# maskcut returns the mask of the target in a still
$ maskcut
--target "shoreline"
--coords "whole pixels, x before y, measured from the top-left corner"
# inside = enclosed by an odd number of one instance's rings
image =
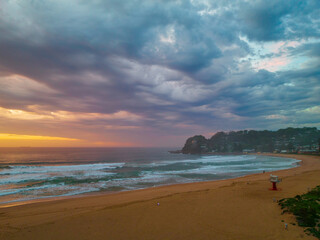
[[[0,203],[0,209],[5,208],[24,205],[35,204],[43,202],[49,202],[73,199],[102,196],[107,195],[105,196],[116,194],[128,192],[143,191],[149,189],[153,189],[171,187],[183,185],[197,184],[204,183],[224,181],[241,179],[241,178],[255,175],[263,173],[259,172],[257,173],[253,173],[240,176],[223,179],[201,181],[185,183],[171,183],[144,188],[128,190],[118,191],[106,191],[88,192],[79,194],[62,196],[57,196],[37,198],[28,200],[19,200],[11,202],[4,203]],[[228,154],[220,154],[212,153],[214,154],[208,153],[210,154],[202,154],[200,155],[207,156],[215,155],[222,156],[247,155],[253,155],[270,156],[277,157],[290,158],[292,157],[283,156],[279,154],[267,153],[254,153],[244,154],[240,153]],[[276,172],[290,169],[300,167],[301,160],[298,161],[296,166],[286,169],[265,172],[264,174],[268,175],[268,173]],[[65,165],[70,165],[69,163]]]
[[[289,231],[285,231],[281,220],[290,223],[295,221],[292,215],[281,215],[280,207],[272,201],[302,193],[320,184],[320,156],[277,154],[262,154],[271,156],[293,158],[301,161],[298,167],[270,172],[253,174],[231,179],[170,185],[160,186],[151,188],[111,193],[105,193],[83,196],[68,197],[63,199],[41,199],[40,201],[5,207],[0,208],[0,238],[7,239],[41,239],[45,236],[52,236],[48,239],[86,239],[83,230],[87,229],[92,236],[88,239],[104,239],[107,235],[111,239],[248,239],[300,239],[316,239],[304,234],[301,227],[290,225]],[[268,180],[271,173],[278,175],[284,181],[279,184],[280,191],[269,191],[271,184]],[[252,224],[257,225],[256,229],[252,229]],[[253,208],[259,212],[252,211]],[[160,206],[156,206],[159,201]],[[234,229],[229,227],[234,225]]]

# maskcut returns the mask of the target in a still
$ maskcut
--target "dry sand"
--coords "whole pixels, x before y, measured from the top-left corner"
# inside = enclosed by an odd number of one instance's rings
[[[235,240],[300,239],[315,239],[314,237],[306,235],[301,227],[290,224],[295,222],[295,218],[289,214],[281,215],[280,207],[273,199],[277,200],[286,197],[291,197],[304,192],[320,184],[320,157],[314,156],[290,155],[280,155],[302,160],[301,167],[273,172],[282,178],[283,182],[279,184],[281,191],[270,191],[271,184],[268,180],[270,173],[255,174],[235,179],[198,183],[174,185],[120,193],[40,202],[9,207],[0,208],[0,240],[21,239],[28,240],[49,239],[56,240],[87,239],[93,240],[98,239],[123,240],[146,239],[150,240],[157,239],[191,240],[210,239],[224,240],[229,239]],[[288,223],[288,230],[284,229],[284,223]]]

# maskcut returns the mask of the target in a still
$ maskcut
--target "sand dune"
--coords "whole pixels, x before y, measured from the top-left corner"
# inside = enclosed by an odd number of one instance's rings
[[[303,160],[301,167],[273,172],[282,178],[283,182],[279,184],[280,191],[270,191],[269,173],[256,174],[235,179],[168,186],[104,195],[90,196],[38,202],[15,206],[0,208],[0,239],[6,240],[15,239],[52,239],[56,240],[71,239],[110,239],[114,240],[121,239],[184,239],[212,239],[224,240],[229,239],[245,240],[256,239],[315,239],[314,237],[306,235],[301,227],[290,224],[295,222],[294,217],[288,214],[282,215],[280,208],[274,200],[294,196],[305,192],[310,188],[320,185],[320,156],[280,155]],[[284,223],[288,223],[288,230],[284,229]]]

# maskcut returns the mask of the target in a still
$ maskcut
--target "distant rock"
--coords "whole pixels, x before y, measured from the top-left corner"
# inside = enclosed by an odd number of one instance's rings
[[[182,153],[182,150],[172,150],[167,152],[174,154],[178,154]]]

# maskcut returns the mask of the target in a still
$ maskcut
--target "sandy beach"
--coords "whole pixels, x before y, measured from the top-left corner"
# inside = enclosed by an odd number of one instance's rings
[[[60,239],[110,239],[114,240],[121,239],[215,239],[223,240],[230,239],[315,239],[314,237],[306,235],[301,227],[291,224],[296,222],[293,216],[289,214],[281,215],[281,209],[274,200],[301,194],[320,184],[320,156],[292,155],[279,155],[285,157],[301,159],[301,167],[273,172],[283,180],[279,185],[279,191],[270,191],[271,184],[269,180],[270,173],[261,173],[233,179],[217,181],[165,186],[127,192],[45,201],[0,208],[0,239],[6,240],[15,239]],[[284,229],[284,223],[288,223],[288,229]]]

